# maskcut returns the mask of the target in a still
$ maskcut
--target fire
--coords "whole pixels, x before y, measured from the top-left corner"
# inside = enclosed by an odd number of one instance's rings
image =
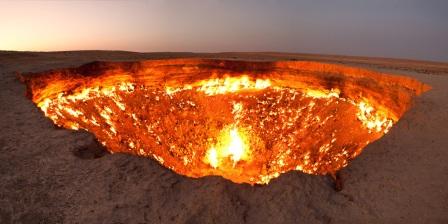
[[[232,128],[230,131],[230,142],[228,147],[228,151],[231,156],[231,157],[234,162],[234,164],[239,161],[242,157],[245,151],[245,146],[236,128]]]
[[[357,156],[366,145],[385,135],[410,106],[412,97],[430,89],[426,85],[414,80],[340,66],[308,62],[246,62],[191,59],[193,60],[171,60],[124,63],[109,63],[88,65],[77,69],[59,70],[21,77],[27,84],[29,95],[40,109],[57,125],[70,129],[83,129],[93,133],[108,150],[153,158],[166,167],[186,176],[195,177],[218,175],[238,183],[265,184],[282,173],[293,170],[311,174],[323,174],[332,173],[348,165],[349,161]]]
[[[210,147],[205,158],[205,162],[209,164],[214,168],[218,168],[220,164],[224,163],[230,159],[233,163],[233,167],[241,160],[247,160],[249,151],[250,150],[248,146],[244,141],[243,134],[239,131],[237,127],[233,126],[223,130],[222,133],[219,137],[217,144]]]
[[[389,118],[388,119],[384,112],[380,111],[374,112],[377,110],[369,104],[368,101],[361,101],[358,105],[359,110],[357,114],[358,119],[369,129],[378,132],[382,132],[387,133],[392,126],[393,124],[393,120]]]
[[[209,96],[214,95],[222,94],[235,93],[241,91],[255,90],[259,90],[267,88],[271,86],[270,79],[260,79],[252,80],[248,75],[243,75],[238,77],[234,77],[216,78],[204,80],[199,81],[192,84],[188,84],[182,87],[176,87],[166,86],[165,89],[167,94],[171,95],[176,93],[180,91],[189,90],[196,88],[197,91],[202,92]]]
[[[217,152],[216,148],[212,146],[208,151],[206,156],[205,159],[206,163],[210,164],[213,168],[217,168],[219,164],[218,152]]]
[[[245,75],[240,77],[228,77],[221,79],[218,78],[200,81],[195,85],[199,86],[198,91],[204,92],[205,94],[210,95],[233,93],[244,90],[257,90],[264,89],[270,86],[270,80],[256,79],[256,81],[252,81],[248,76]]]

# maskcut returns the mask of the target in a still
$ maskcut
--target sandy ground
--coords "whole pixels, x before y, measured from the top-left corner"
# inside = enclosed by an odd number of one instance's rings
[[[296,54],[264,53],[232,53],[210,54],[174,53],[153,53],[107,52],[93,51],[86,52],[30,53],[0,52],[0,223],[361,223],[448,223],[448,64],[406,60]],[[386,136],[368,146],[363,153],[342,171],[346,187],[340,192],[335,192],[328,177],[308,175],[292,171],[279,177],[266,186],[239,185],[218,177],[192,179],[178,175],[161,166],[153,160],[120,154],[103,154],[99,151],[85,150],[93,141],[91,134],[55,128],[49,119],[25,97],[25,87],[16,79],[15,72],[27,72],[74,66],[95,60],[132,60],[173,57],[201,57],[261,60],[312,60],[357,66],[411,76],[432,85],[433,89],[416,100],[415,105]]]

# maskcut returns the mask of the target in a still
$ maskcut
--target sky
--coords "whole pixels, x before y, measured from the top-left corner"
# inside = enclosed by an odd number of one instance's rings
[[[402,58],[442,61],[448,61],[448,0],[442,0],[203,0],[16,0],[0,0],[0,50],[43,51],[82,50],[124,50],[144,52],[198,52],[271,51]]]

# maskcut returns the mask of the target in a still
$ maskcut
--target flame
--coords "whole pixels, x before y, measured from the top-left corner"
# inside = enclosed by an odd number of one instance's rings
[[[247,90],[260,90],[265,89],[271,86],[271,81],[268,79],[253,79],[246,75],[243,75],[238,77],[234,77],[214,78],[205,80],[201,80],[192,84],[185,85],[181,87],[177,87],[167,86],[165,88],[167,94],[171,95],[184,90],[190,90],[196,87],[198,92],[202,92],[209,96],[221,94],[235,93],[240,91]]]
[[[219,164],[218,153],[214,146],[213,146],[207,151],[206,158],[205,156],[206,163],[210,164],[213,168],[217,168]]]
[[[216,144],[210,147],[206,154],[205,162],[214,168],[218,168],[220,165],[226,163],[230,158],[233,168],[241,160],[247,160],[248,158],[249,148],[244,139],[245,139],[243,132],[233,125],[223,129]]]
[[[364,100],[358,103],[357,105],[358,107],[358,111],[357,116],[358,118],[363,124],[366,128],[372,131],[381,132],[387,133],[392,126],[394,122],[393,123],[393,119],[387,117],[384,112],[378,109],[375,109],[365,98]]]
[[[330,98],[332,97],[339,98],[340,90],[338,89],[331,89],[330,91],[322,90],[311,89],[307,89],[303,92],[308,96],[314,98]]]
[[[248,75],[244,75],[240,77],[226,77],[223,79],[212,79],[200,81],[195,85],[201,86],[198,89],[198,91],[203,92],[208,95],[213,95],[230,93],[234,93],[243,90],[257,90],[264,89],[270,86],[270,80],[257,79],[254,81],[247,76]]]
[[[239,161],[245,152],[245,146],[241,137],[237,129],[236,128],[232,128],[230,131],[230,142],[228,148],[228,152],[231,157],[232,161],[233,159],[234,164]]]
[[[188,65],[161,67],[151,67],[153,62],[132,67],[131,73],[119,65],[103,72],[87,72],[96,76],[82,75],[90,69],[83,69],[77,72],[70,70],[64,73],[56,72],[30,78],[30,89],[34,103],[57,125],[72,129],[83,129],[93,133],[108,150],[150,157],[178,173],[192,177],[200,177],[208,175],[218,175],[238,183],[263,184],[289,170],[296,170],[311,174],[324,174],[338,170],[347,165],[349,161],[358,155],[366,145],[384,135],[399,118],[408,106],[412,93],[406,91],[417,88],[417,82],[408,89],[399,86],[402,79],[388,78],[393,84],[393,91],[389,91],[390,86],[375,75],[344,69],[332,74],[316,64],[289,64],[285,67],[273,64],[265,64],[259,68],[253,63],[245,70],[256,69],[256,74],[237,73],[230,68],[220,69],[218,65],[190,67],[191,72],[182,69]],[[385,94],[376,89],[377,85],[384,85]],[[364,80],[362,86],[357,86],[360,79]],[[302,71],[311,71],[302,76]],[[271,65],[279,66],[271,70]],[[351,73],[347,77],[344,72]]]

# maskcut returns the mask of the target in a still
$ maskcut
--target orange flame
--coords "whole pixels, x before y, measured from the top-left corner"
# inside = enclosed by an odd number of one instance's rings
[[[284,62],[270,64],[249,62],[222,62],[184,61],[178,66],[170,66],[175,62],[156,61],[134,67],[111,63],[111,70],[93,72],[93,77],[82,74],[89,68],[61,73],[56,72],[25,79],[34,102],[57,125],[76,130],[84,129],[94,133],[100,142],[113,152],[124,152],[153,158],[165,166],[181,174],[193,177],[219,175],[238,183],[267,183],[272,179],[289,170],[297,170],[311,174],[324,174],[338,170],[347,165],[349,160],[357,156],[366,145],[386,134],[408,107],[412,94],[418,94],[429,88],[411,80],[378,75],[343,67],[305,62],[300,63]],[[240,73],[217,69],[232,63],[256,70],[257,74]],[[206,70],[212,67],[210,75],[193,76],[201,69]],[[332,68],[350,75],[330,73],[326,68]],[[386,86],[378,94],[373,87],[381,84]],[[387,83],[394,83],[392,91],[387,91]],[[397,105],[395,99],[400,99],[403,105]],[[362,79],[363,86],[358,86],[358,79]],[[374,83],[372,88],[365,83]],[[306,71],[301,75],[294,72]]]

